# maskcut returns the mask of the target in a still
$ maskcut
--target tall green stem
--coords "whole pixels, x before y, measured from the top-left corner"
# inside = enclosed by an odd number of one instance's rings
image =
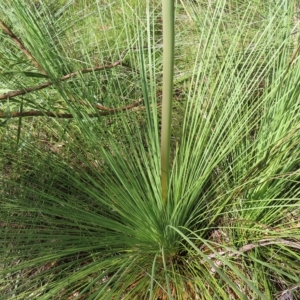
[[[162,195],[163,201],[166,202],[168,195],[169,178],[170,166],[170,144],[171,130],[172,112],[173,90],[174,57],[174,49],[175,45],[174,40],[174,0],[162,0],[163,26],[163,90],[162,95],[162,119],[161,142],[161,173]]]

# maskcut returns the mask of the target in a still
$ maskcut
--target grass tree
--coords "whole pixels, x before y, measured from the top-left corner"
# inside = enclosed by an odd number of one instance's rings
[[[0,134],[1,164],[0,181],[0,299],[287,299],[298,298],[300,294],[300,223],[299,210],[300,196],[299,181],[300,143],[299,84],[300,80],[298,4],[296,0],[272,1],[150,1],[130,0],[28,1],[15,0],[0,2],[0,43]]]

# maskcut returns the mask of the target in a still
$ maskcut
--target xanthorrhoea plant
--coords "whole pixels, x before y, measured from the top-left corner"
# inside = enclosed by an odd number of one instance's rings
[[[124,1],[113,3],[109,1],[76,1],[76,6],[72,6],[73,1],[24,3],[20,0],[0,4],[3,21],[17,36],[45,72],[52,84],[45,89],[7,98],[1,109],[8,116],[11,111],[23,112],[28,111],[52,112],[57,116],[67,113],[72,115],[74,121],[25,119],[20,123],[7,119],[7,127],[1,127],[1,221],[0,287],[2,298],[35,299],[271,299],[299,296],[299,130],[300,126],[298,93],[300,72],[295,13],[296,1],[258,1],[249,3],[241,1],[188,2],[180,0],[176,5],[175,87],[177,91],[173,109],[171,164],[167,202],[163,200],[161,189],[160,121],[161,65],[161,6],[159,1]],[[39,70],[4,32],[0,38],[10,51],[1,48],[1,90],[19,90],[44,83],[44,77],[31,77]],[[102,116],[107,109],[127,106],[139,100],[144,101],[142,105],[119,111],[118,115]],[[110,69],[94,70],[95,66],[110,65],[121,57],[123,62]],[[63,76],[89,68],[93,70],[62,81]],[[96,110],[95,102],[105,109]]]

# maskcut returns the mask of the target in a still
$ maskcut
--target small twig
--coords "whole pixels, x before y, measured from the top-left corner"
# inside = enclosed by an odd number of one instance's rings
[[[211,254],[206,257],[209,259],[213,259],[220,256],[227,257],[238,257],[242,255],[243,253],[248,252],[258,247],[263,247],[269,245],[280,244],[289,246],[300,250],[300,244],[298,243],[279,238],[275,238],[273,239],[264,239],[260,240],[255,243],[251,243],[247,245],[242,246],[239,250],[232,250],[222,251]],[[217,267],[223,266],[224,262],[220,260],[216,260],[213,264]],[[206,262],[207,261],[203,259],[201,262],[202,264]],[[215,271],[212,267],[211,272],[215,273]]]
[[[46,116],[56,118],[74,118],[74,115],[70,113],[56,113],[47,111],[31,110],[33,111],[18,112],[4,113],[0,113],[0,118],[8,118],[27,117]],[[138,106],[142,101],[143,100],[139,100],[129,105],[118,108],[109,108],[99,105],[94,106],[100,110],[98,111],[100,112],[87,114],[87,116],[91,117],[104,116],[116,114],[126,110],[130,110]],[[146,108],[144,107],[140,107],[139,110]]]
[[[300,288],[300,284],[295,284],[297,285],[294,285],[287,289],[281,292],[280,295],[276,294],[280,297],[277,298],[277,300],[286,300],[291,299],[291,300],[293,299],[293,295],[292,295],[291,291],[294,291]]]
[[[194,21],[193,20],[189,12],[188,11],[188,10],[185,5],[183,1],[181,0],[180,0],[181,4],[183,7],[187,15],[190,20],[190,21]]]
[[[289,62],[289,66],[292,64],[295,59],[297,55],[300,50],[300,43],[297,48],[293,54]]]
[[[96,103],[95,107],[103,112],[104,111],[112,113],[117,112],[118,112],[131,109],[134,107],[138,106],[142,101],[141,99],[129,105],[121,107],[122,108],[110,108],[97,104]]]
[[[42,74],[46,75],[46,73],[44,69],[42,67],[36,60],[31,53],[27,50],[23,44],[18,38],[3,21],[0,21],[0,26],[6,34],[10,36],[12,40],[16,43],[23,52],[40,71]]]
[[[54,84],[51,82],[47,82],[45,83],[37,86],[31,87],[29,87],[21,90],[17,90],[12,92],[0,95],[0,100],[4,100],[15,97],[21,95],[22,95],[35,91],[43,89],[48,87]]]

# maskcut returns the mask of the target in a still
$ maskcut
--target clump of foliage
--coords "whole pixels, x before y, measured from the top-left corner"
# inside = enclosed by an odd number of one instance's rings
[[[162,196],[161,167],[161,128],[164,122],[161,110],[163,62],[161,1],[122,0],[114,2],[105,0],[89,1],[31,1],[14,0],[0,4],[1,20],[0,47],[0,147],[1,151],[0,194],[0,283],[1,299],[286,299],[300,296],[300,219],[299,215],[300,109],[299,89],[300,75],[298,20],[299,10],[297,1],[196,1],[181,0],[175,2],[174,84],[167,194]]]

